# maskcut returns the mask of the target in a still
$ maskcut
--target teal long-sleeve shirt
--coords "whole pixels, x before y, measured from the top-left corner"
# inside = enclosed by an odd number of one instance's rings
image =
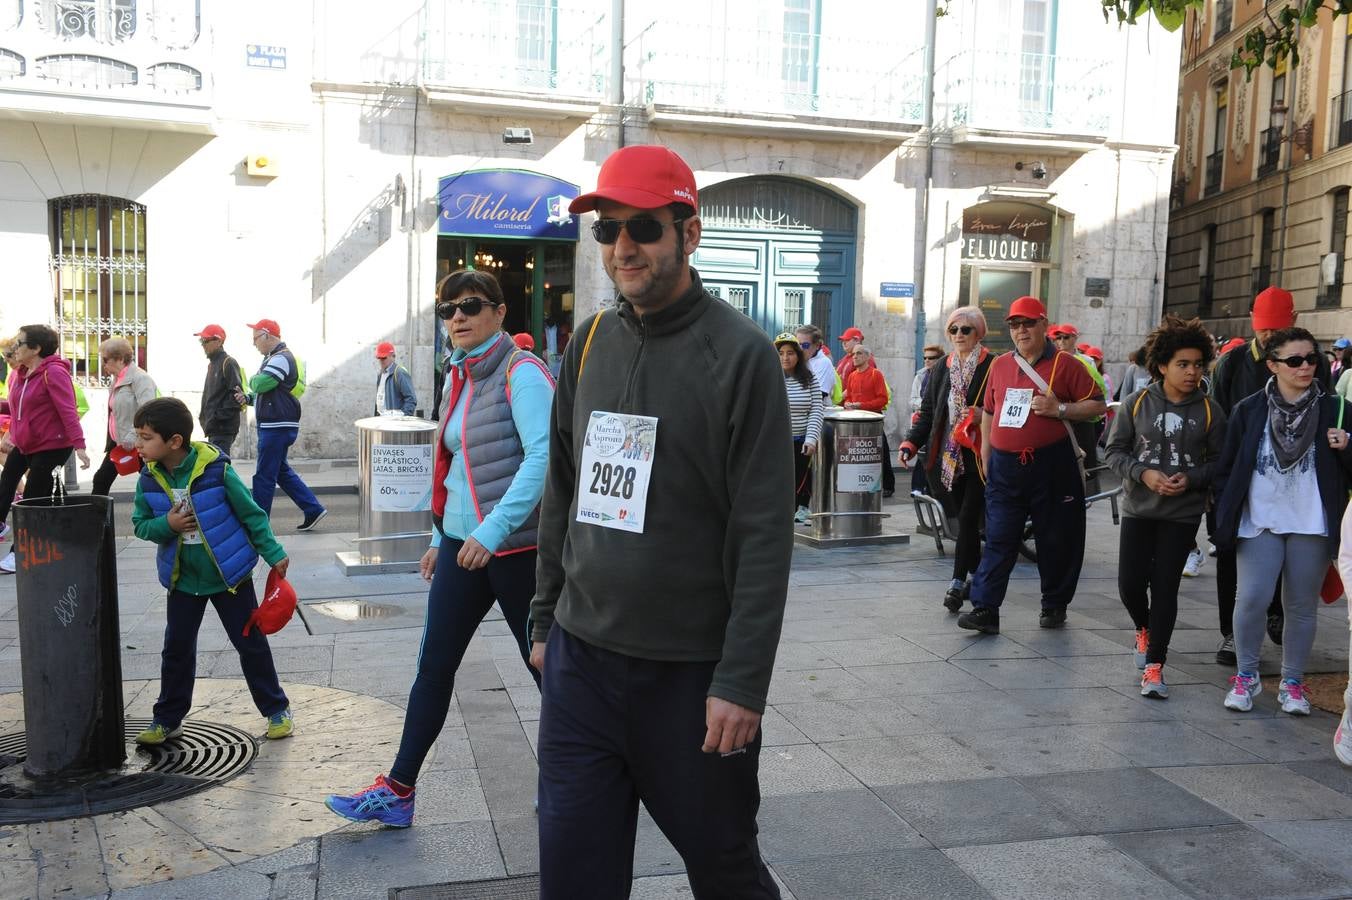
[[[285,550],[272,533],[268,516],[254,501],[250,492],[233,468],[227,464],[224,474],[224,486],[228,502],[243,526],[254,548],[270,567],[287,557]],[[223,592],[229,589],[204,545],[182,543],[179,548],[178,578],[172,589],[199,596]],[[144,496],[138,480],[132,517],[135,534],[141,539],[159,544],[166,544],[181,540],[181,535],[170,528],[167,515],[155,516]],[[156,468],[171,488],[187,489],[198,458],[199,448],[207,446],[195,441],[188,454],[171,472],[153,461],[149,465]]]

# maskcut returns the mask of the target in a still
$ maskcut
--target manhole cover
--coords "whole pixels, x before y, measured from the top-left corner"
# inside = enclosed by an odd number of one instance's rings
[[[538,875],[528,875],[463,882],[456,882],[388,889],[388,900],[538,900],[540,893],[540,880]]]
[[[335,600],[305,605],[307,612],[312,610],[342,621],[353,621],[389,618],[403,615],[405,611],[398,606],[359,600]]]
[[[251,734],[234,727],[218,723],[184,720],[182,734],[158,747],[137,747],[121,771],[98,773],[46,783],[38,782],[24,775],[20,764],[27,756],[25,733],[0,735],[0,763],[8,766],[0,771],[0,824],[19,824],[100,814],[149,805],[183,797],[225,781],[246,771],[258,755],[258,742]],[[129,743],[151,723],[149,719],[126,719],[124,732]]]

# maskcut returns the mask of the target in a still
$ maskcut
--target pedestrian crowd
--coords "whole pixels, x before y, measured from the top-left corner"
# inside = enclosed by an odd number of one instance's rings
[[[426,621],[398,748],[370,786],[328,796],[327,808],[347,819],[404,828],[413,824],[420,771],[447,718],[459,666],[478,627],[496,602],[541,698],[536,793],[542,897],[628,897],[640,801],[683,859],[694,896],[779,897],[757,843],[761,725],[784,614],[795,526],[813,519],[813,474],[830,439],[828,408],[884,415],[894,394],[858,326],[841,332],[842,358],[834,363],[820,327],[806,324],[767,340],[752,321],[707,291],[691,261],[703,233],[693,173],[674,151],[640,144],[616,151],[602,163],[595,190],[570,202],[571,214],[595,213],[591,231],[617,299],[536,356],[531,335],[504,332],[509,302],[492,272],[459,269],[439,279],[435,308],[448,350],[435,403],[431,541],[418,567],[428,586]],[[1236,667],[1223,706],[1247,712],[1263,689],[1258,663],[1265,636],[1282,648],[1276,700],[1285,714],[1311,714],[1305,679],[1321,593],[1352,578],[1351,449],[1352,344],[1335,341],[1331,357],[1297,321],[1290,293],[1272,286],[1254,298],[1251,337],[1222,345],[1198,321],[1167,316],[1145,339],[1114,387],[1101,351],[1030,295],[1013,300],[1003,321],[1012,351],[990,350],[987,313],[972,305],[953,309],[910,384],[908,423],[895,458],[956,525],[952,575],[940,601],[962,630],[998,635],[1011,571],[1031,534],[1040,578],[1040,628],[1065,628],[1083,566],[1087,515],[1105,469],[1122,480],[1118,592],[1134,628],[1134,671],[1143,698],[1168,699],[1164,675],[1182,580],[1202,567],[1201,526],[1215,549],[1220,664]],[[298,436],[306,370],[274,319],[249,324],[262,363],[247,381],[215,323],[198,333],[208,364],[198,421],[208,440],[193,441],[193,415],[180,400],[160,397],[127,340],[105,340],[99,358],[109,386],[106,447],[92,490],[106,495],[117,473],[138,472],[133,520],[137,536],[157,545],[157,572],[169,596],[159,695],[143,744],[172,741],[191,707],[197,633],[208,602],[226,627],[269,738],[290,736],[295,724],[263,633],[246,627],[258,605],[251,578],[260,557],[283,580],[290,562],[268,519],[277,486],[303,511],[302,532],[314,528],[327,512],[286,459]],[[54,471],[74,455],[88,468],[75,385],[51,328],[25,325],[5,354],[0,523],[15,496],[50,496]],[[375,416],[417,413],[412,377],[382,341],[371,409]],[[249,405],[257,418],[257,467],[250,490],[228,458]],[[1333,740],[1337,758],[1352,766],[1352,721],[1346,711]],[[886,436],[875,490],[891,496],[895,478]]]

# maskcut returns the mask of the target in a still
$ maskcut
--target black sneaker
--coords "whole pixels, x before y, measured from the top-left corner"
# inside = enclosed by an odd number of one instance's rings
[[[944,596],[943,605],[950,613],[958,613],[962,608],[964,601],[964,588],[958,588],[950,587]]]
[[[303,532],[312,530],[327,514],[327,509],[321,509],[319,512],[312,515],[307,515],[299,526],[297,530]]]
[[[1233,666],[1237,665],[1237,659],[1234,644],[1233,637],[1229,635],[1225,635],[1215,655],[1215,660],[1217,664],[1228,666]]]
[[[1052,607],[1050,608],[1043,608],[1039,620],[1040,627],[1048,629],[1062,628],[1066,622],[1066,612],[1065,607]]]
[[[1274,644],[1281,646],[1283,641],[1284,621],[1284,616],[1279,613],[1275,614],[1269,614],[1267,618],[1267,632]]]
[[[976,607],[958,617],[957,623],[960,628],[977,631],[988,634],[999,634],[999,613],[997,609],[988,607]]]

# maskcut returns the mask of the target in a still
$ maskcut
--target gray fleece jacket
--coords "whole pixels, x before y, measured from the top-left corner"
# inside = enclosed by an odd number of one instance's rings
[[[531,607],[532,641],[545,641],[553,623],[587,643],[627,656],[660,661],[718,661],[707,693],[759,712],[764,708],[784,612],[793,542],[793,446],[784,377],[773,345],[750,319],[705,292],[693,268],[694,287],[672,306],[642,318],[623,297],[617,309],[600,312],[581,375],[579,369],[594,319],[580,323],[565,352],[555,396],[547,473],[540,518],[536,594]],[[579,471],[585,432],[592,410],[651,416],[658,420],[644,531],[638,534],[576,521],[579,479],[591,483],[594,473]]]
[[[1220,456],[1226,429],[1225,417],[1218,404],[1198,390],[1180,404],[1170,403],[1160,382],[1154,382],[1147,387],[1132,393],[1123,400],[1112,422],[1106,447],[1106,464],[1123,479],[1123,512],[1132,517],[1196,523],[1203,516],[1215,466]],[[1141,479],[1148,469],[1156,469],[1169,476],[1183,471],[1188,477],[1188,492],[1178,496],[1160,496],[1145,486]]]

